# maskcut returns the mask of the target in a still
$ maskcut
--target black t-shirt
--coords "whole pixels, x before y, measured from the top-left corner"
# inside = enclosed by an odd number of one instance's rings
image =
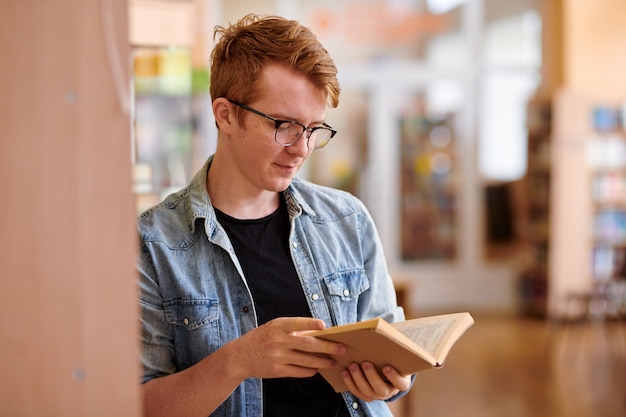
[[[289,221],[287,207],[282,197],[280,207],[273,213],[261,219],[247,220],[239,220],[225,214],[216,209],[217,218],[228,234],[242,267],[254,301],[259,325],[278,317],[312,317],[289,250]],[[321,416],[338,417],[349,417],[349,412],[340,394],[335,393],[331,386],[318,374],[309,378],[276,378],[263,380],[264,410],[264,417],[280,416],[315,417]]]

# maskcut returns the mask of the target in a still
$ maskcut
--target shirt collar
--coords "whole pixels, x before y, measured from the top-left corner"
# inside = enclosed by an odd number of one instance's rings
[[[188,204],[186,212],[187,220],[191,228],[192,232],[195,228],[195,224],[198,219],[207,219],[209,224],[214,225],[216,221],[215,213],[208,194],[206,185],[208,172],[214,157],[215,156],[211,155],[200,170],[196,174],[187,188],[188,196],[187,200]],[[290,218],[295,218],[304,213],[315,216],[315,213],[311,206],[307,203],[298,189],[301,182],[299,178],[294,178],[288,187],[283,193],[287,205]]]

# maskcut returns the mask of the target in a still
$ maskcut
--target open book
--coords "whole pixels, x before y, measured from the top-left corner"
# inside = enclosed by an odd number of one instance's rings
[[[336,392],[343,392],[347,390],[340,373],[352,362],[360,363],[370,360],[379,370],[386,365],[394,366],[401,374],[410,374],[429,369],[442,367],[451,348],[461,336],[475,322],[469,312],[463,312],[411,319],[391,324],[380,318],[314,331],[307,334],[324,339],[342,343],[348,347],[344,356],[333,356],[338,365],[333,369],[320,370],[321,375],[332,385]]]

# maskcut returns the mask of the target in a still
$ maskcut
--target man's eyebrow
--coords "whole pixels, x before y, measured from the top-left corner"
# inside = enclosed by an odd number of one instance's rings
[[[326,120],[313,121],[306,125],[300,121],[295,118],[291,118],[287,116],[275,116],[271,115],[276,119],[282,121],[296,122],[306,126],[307,127],[314,126],[312,127],[323,126],[326,122]]]

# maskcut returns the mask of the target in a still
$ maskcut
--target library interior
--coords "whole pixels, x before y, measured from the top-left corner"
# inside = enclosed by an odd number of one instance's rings
[[[408,318],[469,311],[476,320],[450,352],[444,368],[418,373],[408,394],[389,405],[395,417],[501,416],[616,417],[626,416],[626,26],[626,1],[617,0],[106,0],[10,1],[0,6],[0,88],[4,100],[0,104],[2,193],[0,252],[0,291],[7,296],[0,307],[3,367],[0,379],[0,415],[139,416],[143,413],[138,382],[140,373],[136,276],[136,216],[186,186],[216,148],[217,132],[209,89],[213,29],[250,13],[285,16],[309,27],[335,60],[342,92],[339,107],[326,109],[327,122],[339,132],[324,149],[315,151],[297,176],[315,183],[347,191],[362,200],[376,225],[399,302]]]

